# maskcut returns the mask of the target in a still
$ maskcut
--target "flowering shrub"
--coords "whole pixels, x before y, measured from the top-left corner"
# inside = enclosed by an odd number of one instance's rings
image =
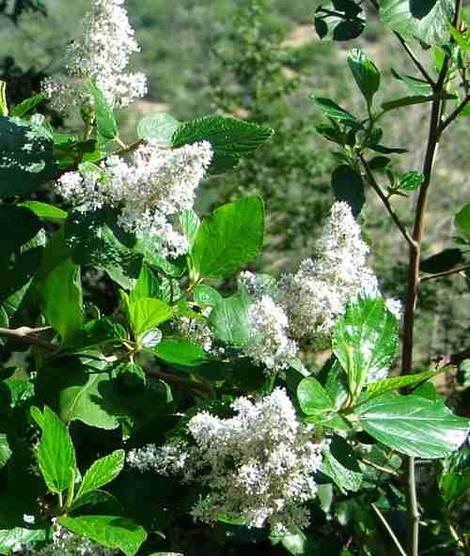
[[[312,98],[327,119],[317,130],[339,148],[333,182],[336,199],[312,257],[301,262],[297,272],[274,277],[245,270],[262,250],[265,219],[263,201],[257,196],[243,197],[200,219],[193,207],[201,180],[232,169],[272,136],[272,129],[216,114],[181,123],[165,113],[145,118],[138,126],[135,143],[123,143],[113,111],[145,93],[145,76],[128,71],[130,54],[139,51],[122,0],[95,0],[66,56],[66,77],[44,81],[43,92],[12,107],[0,99],[0,180],[3,276],[0,282],[0,310],[3,359],[0,432],[1,502],[0,553],[171,554],[164,550],[200,553],[191,533],[202,536],[205,554],[242,553],[241,543],[278,546],[292,554],[315,554],[325,546],[320,538],[330,521],[345,526],[352,507],[361,517],[349,538],[336,537],[336,554],[418,554],[421,523],[453,554],[468,549],[468,531],[452,521],[452,503],[468,491],[468,420],[451,412],[429,380],[451,369],[451,361],[415,373],[412,363],[413,324],[419,281],[463,270],[428,264],[420,270],[425,210],[437,144],[446,127],[466,108],[470,94],[458,101],[453,80],[459,74],[465,82],[466,30],[458,4],[451,25],[435,26],[407,16],[407,23],[390,16],[395,4],[381,10],[421,73],[429,92],[387,102],[377,110],[374,99],[380,85],[380,71],[361,51],[353,50],[347,61],[365,101],[367,118],[359,118],[327,98]],[[376,192],[410,250],[408,299],[385,299],[368,260],[369,248],[361,233],[360,218],[366,184]],[[402,151],[384,146],[378,122],[385,112],[420,103],[432,104],[431,124],[423,172],[395,173],[389,156]],[[419,511],[415,459],[442,461],[431,477],[442,500],[440,527]],[[337,15],[321,6],[315,19],[319,34],[351,35],[360,31],[359,8],[353,2],[339,6]],[[83,130],[57,130],[34,109],[47,100],[61,110],[78,110],[83,120]],[[407,46],[408,34],[428,44],[440,43],[436,78],[426,70]],[[116,294],[112,308],[92,304],[83,276],[91,270]],[[391,198],[417,190],[414,230],[410,233],[394,211]],[[406,553],[403,535],[385,514],[404,511],[403,478],[406,460],[410,539]],[[469,243],[469,206],[455,217],[462,244]],[[321,352],[329,358],[321,370],[312,367],[313,356]],[[401,375],[394,365],[403,323]],[[376,520],[374,537],[364,541],[372,517]],[[41,202],[41,191],[48,191],[53,202]],[[446,102],[456,99],[457,107],[449,112]],[[361,504],[372,510],[370,515],[358,512]],[[390,180],[387,189],[381,183],[383,174]]]

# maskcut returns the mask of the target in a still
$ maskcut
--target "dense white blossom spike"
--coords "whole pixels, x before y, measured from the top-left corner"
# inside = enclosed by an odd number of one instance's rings
[[[279,284],[279,301],[288,315],[291,331],[295,338],[312,339],[330,334],[340,314],[344,312],[346,304],[360,293],[378,295],[378,284],[374,273],[367,266],[366,260],[369,251],[361,236],[361,230],[354,218],[348,204],[344,202],[336,202],[332,207],[330,217],[317,246],[318,256],[314,259],[307,259],[302,262],[297,272],[282,277]]]
[[[131,451],[128,456],[128,463],[142,471],[153,470],[160,474],[181,474],[184,482],[196,482],[208,493],[206,497],[199,500],[192,509],[192,514],[195,519],[207,522],[215,521],[221,514],[234,518],[243,518],[248,527],[261,527],[268,525],[276,532],[285,532],[307,525],[309,514],[303,504],[316,496],[316,484],[314,476],[320,467],[325,444],[314,441],[312,432],[306,429],[298,420],[292,403],[284,390],[277,388],[269,395],[254,402],[245,397],[238,398],[232,405],[235,416],[224,420],[207,412],[197,413],[187,424],[189,436],[188,441],[180,441],[160,447],[148,446],[144,449]]]
[[[183,210],[192,208],[196,194],[196,190],[212,158],[212,150],[209,143],[201,142],[175,149],[164,149],[153,143],[142,145],[132,154],[129,162],[117,156],[111,156],[98,166],[90,165],[83,165],[80,172],[70,172],[63,175],[57,183],[58,193],[71,205],[84,212],[110,207],[121,210],[117,221],[123,228],[139,237],[151,237],[162,256],[177,256],[187,251],[188,246],[186,238],[172,226],[172,218]]]
[[[65,56],[66,77],[58,79],[46,79],[43,85],[43,90],[57,109],[63,110],[81,98],[81,81],[85,79],[93,79],[112,107],[126,107],[134,100],[145,95],[147,87],[145,74],[129,72],[128,67],[131,55],[140,50],[129,22],[123,0],[93,0],[91,8],[82,21],[80,32],[72,44],[67,48]]]

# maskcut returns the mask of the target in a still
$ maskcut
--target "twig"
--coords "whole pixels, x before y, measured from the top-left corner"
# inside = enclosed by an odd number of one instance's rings
[[[44,327],[35,329],[27,327],[23,327],[16,329],[0,328],[0,336],[4,336],[13,339],[17,340],[33,345],[40,347],[49,351],[57,351],[57,346],[47,341],[37,337],[34,334],[48,330],[50,330],[50,327]]]
[[[365,159],[362,154],[358,154],[364,168],[367,178],[371,186],[377,194],[386,208],[398,228],[410,246],[414,246],[414,241],[409,232],[400,220],[390,203],[388,199],[381,189],[376,180],[370,168],[368,163]]]
[[[382,472],[383,472],[396,476],[400,475],[399,474],[396,470],[390,467],[384,466],[381,465],[369,460],[365,458],[361,458],[361,462],[368,466],[372,467]]]
[[[211,394],[212,392],[210,386],[200,382],[194,382],[185,380],[171,373],[169,373],[155,369],[145,369],[145,372],[149,375],[160,379],[184,390],[192,390],[201,394]]]
[[[458,267],[427,276],[422,277],[420,278],[420,282],[428,281],[431,280],[446,276],[460,273],[470,269],[470,265],[466,265]]]
[[[408,462],[408,494],[409,518],[411,521],[409,544],[410,556],[419,556],[419,522],[420,518],[417,497],[415,469],[415,458],[410,455]]]
[[[404,38],[398,33],[394,32],[395,35],[406,52],[417,68],[420,72],[423,77],[430,85],[434,90],[436,84],[422,64],[406,42]]]
[[[401,544],[390,525],[385,518],[382,513],[376,505],[375,503],[371,503],[371,507],[375,512],[386,529],[398,550],[401,556],[407,556],[407,555]]]
[[[134,150],[145,143],[146,141],[142,139],[141,139],[131,144],[126,146],[121,141],[122,147],[122,148],[114,153],[116,155],[121,155],[125,154]]]
[[[439,132],[440,134],[454,121],[470,102],[470,94],[468,94],[464,99],[451,113],[441,124],[439,128]]]

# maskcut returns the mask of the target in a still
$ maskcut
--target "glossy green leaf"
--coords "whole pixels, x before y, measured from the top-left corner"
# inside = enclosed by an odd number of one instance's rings
[[[193,210],[189,209],[182,212],[178,217],[178,221],[179,225],[183,232],[188,242],[190,251],[192,249],[200,226],[200,218]]]
[[[131,303],[129,309],[129,315],[132,328],[136,338],[145,332],[157,327],[162,323],[170,319],[173,315],[173,309],[165,302],[154,298],[142,297]]]
[[[37,216],[30,210],[24,207],[5,205],[0,205],[0,229],[5,231],[0,238],[0,251],[2,255],[7,255],[12,251],[18,251],[27,243],[31,241],[38,233],[42,227],[41,223]]]
[[[57,168],[54,159],[52,141],[39,130],[20,121],[0,116],[0,197],[11,197],[17,195],[26,195],[37,189],[43,184],[54,177]]]
[[[37,542],[45,541],[47,537],[47,532],[43,529],[29,529],[18,527],[10,529],[4,529],[0,530],[0,554],[7,555],[18,552],[18,547],[21,547],[27,546]]]
[[[209,319],[212,330],[216,338],[234,347],[242,347],[249,341],[250,335],[250,329],[248,311],[250,300],[246,294],[239,293],[228,298],[225,298],[216,305],[211,312]]]
[[[152,298],[157,297],[160,292],[160,284],[155,274],[148,264],[143,264],[138,278],[130,293],[129,297],[131,302],[134,302],[141,298]]]
[[[64,492],[70,485],[73,479],[76,468],[75,451],[69,431],[66,425],[61,421],[57,415],[46,406],[38,423],[42,430],[42,436],[37,451],[37,460],[43,477],[48,487],[51,492],[60,493]]]
[[[57,266],[47,277],[42,286],[42,290],[44,307],[44,313],[48,322],[63,338],[80,329],[83,323],[83,305],[80,272],[80,267],[75,264],[68,258]]]
[[[331,182],[332,189],[336,200],[345,202],[350,206],[354,216],[357,216],[361,211],[365,203],[365,198],[364,183],[361,174],[353,169],[349,166],[344,164],[337,167],[332,173]]]
[[[359,129],[362,126],[356,117],[329,98],[319,97],[312,95],[308,98],[314,102],[325,116],[351,127]]]
[[[422,79],[412,76],[400,73],[393,69],[392,68],[391,72],[393,76],[404,84],[412,95],[427,96],[432,94],[432,88],[430,84],[426,81]]]
[[[103,93],[95,83],[89,81],[88,86],[89,90],[94,100],[97,132],[104,140],[109,141],[114,140],[118,134],[118,129],[116,120],[112,109],[105,97]]]
[[[355,396],[359,394],[368,377],[388,370],[398,347],[398,328],[396,318],[388,311],[382,298],[376,298],[362,297],[348,305],[345,313],[339,320],[334,331],[333,342],[333,349],[334,353],[347,375],[351,393]]]
[[[209,360],[208,354],[198,345],[184,339],[178,340],[169,339],[167,340],[162,340],[153,350],[156,356],[163,361],[169,364],[186,367],[192,367],[204,364]]]
[[[161,113],[150,116],[146,116],[140,121],[137,128],[137,133],[139,138],[155,142],[160,145],[169,146],[172,144],[172,139],[181,123],[168,113]]]
[[[330,477],[343,493],[349,491],[356,492],[360,489],[362,482],[362,474],[356,457],[352,449],[346,440],[339,436],[335,435],[332,439],[328,450],[325,450],[321,470],[325,474]]]
[[[23,118],[25,116],[45,101],[47,97],[44,93],[39,93],[26,99],[15,105],[11,111],[11,117]]]
[[[202,283],[194,288],[193,297],[195,302],[203,306],[214,306],[223,299],[222,295],[214,288]]]
[[[370,383],[367,386],[366,395],[368,399],[377,396],[403,388],[416,386],[429,379],[440,374],[439,372],[433,371],[423,371],[415,374],[393,377]]]
[[[124,450],[117,450],[109,455],[95,461],[86,472],[80,485],[79,489],[76,494],[77,499],[92,491],[96,490],[114,480],[120,473],[124,467],[125,459],[125,454]]]
[[[437,99],[449,100],[455,98],[455,96],[451,94],[447,93],[442,93],[438,95],[429,95],[425,96],[421,95],[416,95],[404,97],[387,102],[383,103],[382,107],[384,111],[388,111],[412,105],[425,103],[433,101]]]
[[[76,535],[83,536],[99,544],[109,548],[122,550],[126,556],[134,556],[147,537],[145,530],[131,519],[114,516],[100,516],[89,515],[77,517],[60,517],[58,520],[61,525]]]
[[[397,188],[403,191],[413,191],[419,188],[422,184],[424,180],[424,177],[422,173],[418,171],[410,171],[400,176],[397,184]]]
[[[380,84],[380,72],[372,61],[359,49],[353,49],[348,58],[348,64],[355,80],[364,97],[366,100],[368,105],[371,105],[374,95],[378,91]]]
[[[334,411],[334,405],[333,401],[318,380],[313,377],[307,377],[300,382],[297,388],[297,398],[300,406],[303,412],[308,415],[319,413],[325,413]]]
[[[427,458],[439,458],[446,457],[461,446],[467,437],[470,427],[470,420],[456,416],[440,401],[434,401],[415,395],[406,396],[390,394],[386,394],[379,397],[375,397],[358,406],[355,412],[363,429],[381,443],[406,455]]]
[[[0,469],[4,467],[10,458],[12,454],[12,452],[9,445],[7,434],[3,433],[0,433]]]
[[[454,3],[450,0],[418,0],[415,2],[409,2],[409,0],[379,0],[379,7],[380,18],[394,30],[406,38],[412,38],[417,39],[428,45],[447,43],[450,36],[448,23],[452,20],[454,8]]]
[[[449,248],[427,258],[420,263],[420,270],[424,272],[432,274],[446,271],[463,262],[464,260],[464,256],[462,250],[458,248]]]
[[[215,210],[213,214],[204,220],[198,230],[191,254],[192,265],[195,272],[204,277],[217,279],[224,278],[233,274],[257,256],[262,246],[264,234],[264,209],[262,200],[256,196],[242,198],[232,203],[227,204]]]
[[[17,206],[27,208],[35,214],[39,219],[48,221],[60,224],[66,220],[68,213],[60,208],[50,204],[42,202],[36,201],[25,201]]]
[[[247,122],[230,117],[218,116],[206,116],[185,123],[179,126],[173,137],[173,147],[179,147],[201,141],[208,141],[211,145],[214,153],[214,157],[211,167],[211,171],[217,173],[231,168],[237,164],[241,156],[252,153],[261,145],[271,138],[274,132],[271,128]]]

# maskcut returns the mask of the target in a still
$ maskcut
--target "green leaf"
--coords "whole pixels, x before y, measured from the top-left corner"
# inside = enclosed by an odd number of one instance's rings
[[[454,5],[452,0],[418,0],[414,2],[407,0],[379,0],[379,12],[381,19],[395,31],[399,33],[404,37],[417,39],[428,45],[447,43],[450,35],[448,23],[453,19]]]
[[[38,463],[43,477],[50,491],[56,493],[62,493],[69,487],[74,477],[76,469],[75,451],[69,431],[65,424],[61,421],[57,415],[46,406],[40,420],[40,426],[42,430],[42,434],[37,453]]]
[[[374,382],[368,384],[366,393],[367,399],[406,387],[410,387],[418,385],[423,382],[440,374],[440,372],[432,371],[425,371],[409,375],[393,377]]]
[[[193,248],[194,242],[196,238],[198,230],[200,226],[200,219],[198,215],[192,210],[189,209],[184,211],[178,215],[178,221],[181,228],[188,242],[190,251]]]
[[[0,554],[5,554],[5,555],[18,552],[18,547],[24,547],[37,542],[45,541],[47,536],[46,530],[40,529],[30,529],[15,527],[16,528],[0,530]]]
[[[198,230],[191,254],[193,270],[203,277],[216,279],[228,277],[237,271],[257,256],[262,246],[264,233],[264,209],[262,200],[256,196],[242,198],[232,203],[226,204],[214,211],[212,215],[204,220]]]
[[[47,98],[44,93],[39,93],[28,98],[16,105],[14,107],[11,111],[11,116],[13,117],[22,118],[30,112],[39,105],[43,103]]]
[[[160,284],[156,276],[148,264],[143,264],[138,278],[130,293],[129,297],[131,302],[135,302],[140,298],[158,297],[160,290]]]
[[[222,295],[214,288],[203,283],[202,283],[194,288],[193,294],[193,298],[196,303],[202,306],[206,306],[213,307],[223,299]]]
[[[307,377],[300,382],[297,389],[297,396],[299,404],[303,412],[308,415],[331,412],[335,410],[333,401],[318,380],[313,377]]]
[[[109,548],[122,550],[126,556],[134,556],[147,537],[145,530],[131,519],[113,516],[98,516],[89,515],[77,517],[60,517],[58,520],[61,525],[76,535],[83,536],[99,544]]]
[[[0,254],[7,255],[13,251],[19,251],[24,245],[32,240],[38,233],[42,227],[41,223],[35,214],[28,209],[23,207],[8,205],[0,205],[0,228],[6,232],[0,235]]]
[[[75,497],[78,499],[88,493],[96,490],[114,480],[119,475],[123,468],[125,461],[125,454],[124,450],[117,450],[109,455],[95,461],[86,472],[81,483],[78,491]]]
[[[66,220],[68,213],[65,211],[53,205],[47,203],[36,201],[28,201],[21,203],[16,206],[27,208],[35,214],[39,219],[48,221],[60,224]]]
[[[464,260],[463,252],[458,248],[449,248],[429,257],[420,263],[420,271],[432,274],[446,271],[463,262]]]
[[[397,185],[397,189],[404,191],[413,191],[419,188],[422,184],[424,180],[424,177],[422,173],[418,171],[410,171],[400,176]]]
[[[0,116],[5,116],[6,118],[9,114],[8,102],[6,96],[6,84],[4,81],[0,80]]]
[[[145,140],[151,140],[161,145],[168,146],[172,145],[172,139],[180,125],[183,124],[167,113],[162,113],[151,116],[147,116],[140,120],[137,129],[138,137]]]
[[[331,183],[334,195],[336,200],[346,202],[350,207],[355,217],[360,213],[365,202],[364,182],[360,174],[347,165],[341,165],[332,172]]]
[[[355,80],[358,86],[366,100],[369,107],[372,103],[373,97],[378,90],[380,85],[380,72],[372,61],[366,57],[364,53],[359,49],[353,49],[348,58],[348,64]]]
[[[268,127],[242,121],[231,117],[215,116],[207,116],[193,120],[179,126],[173,137],[173,147],[179,147],[201,141],[208,141],[211,145],[214,152],[214,159],[211,166],[211,171],[215,173],[229,169],[236,165],[242,156],[253,152],[273,135],[273,130]]]
[[[57,266],[47,277],[42,286],[42,290],[44,305],[44,313],[47,320],[56,331],[60,334],[62,338],[66,338],[72,333],[80,329],[83,323],[83,315],[82,311],[83,305],[80,272],[80,267],[75,264],[68,258]]]
[[[427,96],[432,94],[432,88],[430,84],[426,81],[415,77],[398,73],[396,70],[392,69],[391,72],[394,77],[405,85],[412,94],[412,95]]]
[[[153,350],[156,356],[167,363],[173,365],[180,365],[184,367],[195,367],[207,363],[209,359],[208,354],[199,346],[186,340],[175,340],[169,339],[167,340],[162,340]]]
[[[357,492],[360,488],[362,483],[362,475],[355,455],[349,444],[341,437],[336,435],[332,438],[329,449],[325,450],[321,471],[333,480],[343,493],[347,493],[347,491]]]
[[[425,458],[441,458],[446,457],[461,446],[467,437],[470,427],[470,423],[467,419],[456,416],[440,401],[434,401],[415,395],[404,396],[391,394],[387,394],[382,396],[373,398],[358,406],[355,412],[363,429],[378,441],[387,446],[407,455]]]
[[[457,214],[455,217],[455,223],[457,228],[466,238],[470,240],[470,203],[464,206]]]
[[[248,310],[250,304],[250,300],[249,296],[243,293],[239,293],[227,298],[223,298],[212,310],[209,319],[212,330],[216,338],[231,346],[240,348],[247,344],[250,338],[250,328]]]
[[[355,397],[359,395],[368,377],[388,370],[396,352],[398,344],[398,328],[396,318],[388,311],[382,298],[373,298],[363,297],[356,301],[348,304],[345,314],[339,319],[334,332],[333,341],[333,351],[347,375],[350,391]]]
[[[117,123],[112,109],[101,91],[96,84],[90,81],[88,84],[89,91],[93,97],[95,105],[96,123],[97,133],[106,141],[112,141],[118,136],[118,130]]]
[[[439,94],[429,95],[425,96],[421,95],[417,95],[404,97],[387,102],[382,104],[382,108],[385,112],[388,111],[407,106],[424,103],[431,102],[437,99],[449,100],[455,98],[455,95],[447,93],[441,93]]]
[[[52,141],[37,129],[17,120],[0,116],[0,197],[11,197],[17,195],[26,195],[37,189],[44,183],[54,177],[56,166],[53,154],[53,146]]]
[[[360,123],[354,115],[344,109],[332,100],[328,98],[318,97],[312,95],[308,98],[315,103],[326,117],[336,120],[350,127],[358,129],[362,127]]]
[[[157,326],[173,317],[173,309],[165,302],[158,299],[144,297],[130,303],[129,314],[131,326],[135,336],[137,337],[145,332],[157,327]]]

